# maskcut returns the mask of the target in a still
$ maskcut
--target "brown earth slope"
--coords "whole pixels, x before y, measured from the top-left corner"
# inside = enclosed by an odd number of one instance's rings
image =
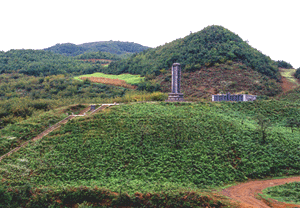
[[[193,72],[183,72],[181,78],[182,78],[181,83],[182,91],[185,97],[196,98],[210,98],[211,95],[217,93],[225,93],[229,92],[233,94],[234,93],[248,92],[249,94],[262,95],[274,96],[278,94],[282,91],[280,83],[265,76],[241,63],[232,63],[230,64],[222,64],[208,68],[204,67],[200,69]],[[171,80],[171,74],[170,70],[158,76],[155,81],[160,84],[163,92],[170,92]]]

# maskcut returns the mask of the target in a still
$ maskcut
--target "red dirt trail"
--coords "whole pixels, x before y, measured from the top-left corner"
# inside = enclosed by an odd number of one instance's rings
[[[286,92],[291,90],[297,87],[298,85],[295,83],[290,82],[287,78],[283,77],[282,78],[282,84],[281,84],[283,92]]]
[[[265,208],[274,207],[278,208],[295,207],[300,207],[300,205],[295,205],[282,203],[275,200],[270,200],[269,206],[264,202],[260,200],[255,198],[256,197],[258,193],[262,193],[262,190],[268,187],[270,187],[292,182],[300,181],[300,176],[297,177],[285,178],[281,179],[277,179],[258,181],[253,181],[241,184],[224,189],[221,193],[226,196],[236,201],[240,202],[240,208]]]
[[[63,124],[65,124],[70,120],[76,117],[77,116],[84,116],[86,112],[88,112],[90,109],[90,107],[88,107],[84,109],[77,115],[71,115],[62,120],[54,125],[48,128],[38,135],[30,140],[27,141],[20,145],[20,146],[13,149],[9,152],[1,156],[0,157],[0,163],[2,159],[9,156],[13,153],[17,151],[21,148],[26,146],[27,145],[32,141],[36,141],[41,139],[48,134],[58,128]],[[110,105],[102,105],[102,106],[98,108],[92,112],[90,113],[93,114],[108,107]]]

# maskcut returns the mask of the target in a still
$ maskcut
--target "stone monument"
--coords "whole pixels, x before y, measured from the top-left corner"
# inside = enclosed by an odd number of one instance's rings
[[[180,92],[181,70],[181,65],[178,63],[173,63],[172,68],[172,80],[171,89],[171,93],[169,93],[168,100],[165,101],[186,101],[183,98],[183,94],[181,93]]]

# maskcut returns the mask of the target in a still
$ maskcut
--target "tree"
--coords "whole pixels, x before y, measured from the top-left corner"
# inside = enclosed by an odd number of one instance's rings
[[[258,124],[257,130],[261,136],[262,142],[264,143],[266,142],[267,134],[268,129],[272,126],[271,125],[270,119],[267,118],[261,114],[259,114],[256,116],[257,126]]]

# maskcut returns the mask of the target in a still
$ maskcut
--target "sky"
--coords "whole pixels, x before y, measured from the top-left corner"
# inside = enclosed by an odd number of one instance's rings
[[[145,46],[156,47],[188,35],[192,32],[197,32],[210,25],[221,25],[238,35],[249,44],[274,60],[283,60],[291,64],[296,68],[300,68],[300,47],[299,10],[300,0],[180,0],[79,0],[1,0],[0,7],[0,51],[7,51],[11,49],[43,49],[59,43],[70,43],[79,44],[83,43],[109,40],[134,42]]]

